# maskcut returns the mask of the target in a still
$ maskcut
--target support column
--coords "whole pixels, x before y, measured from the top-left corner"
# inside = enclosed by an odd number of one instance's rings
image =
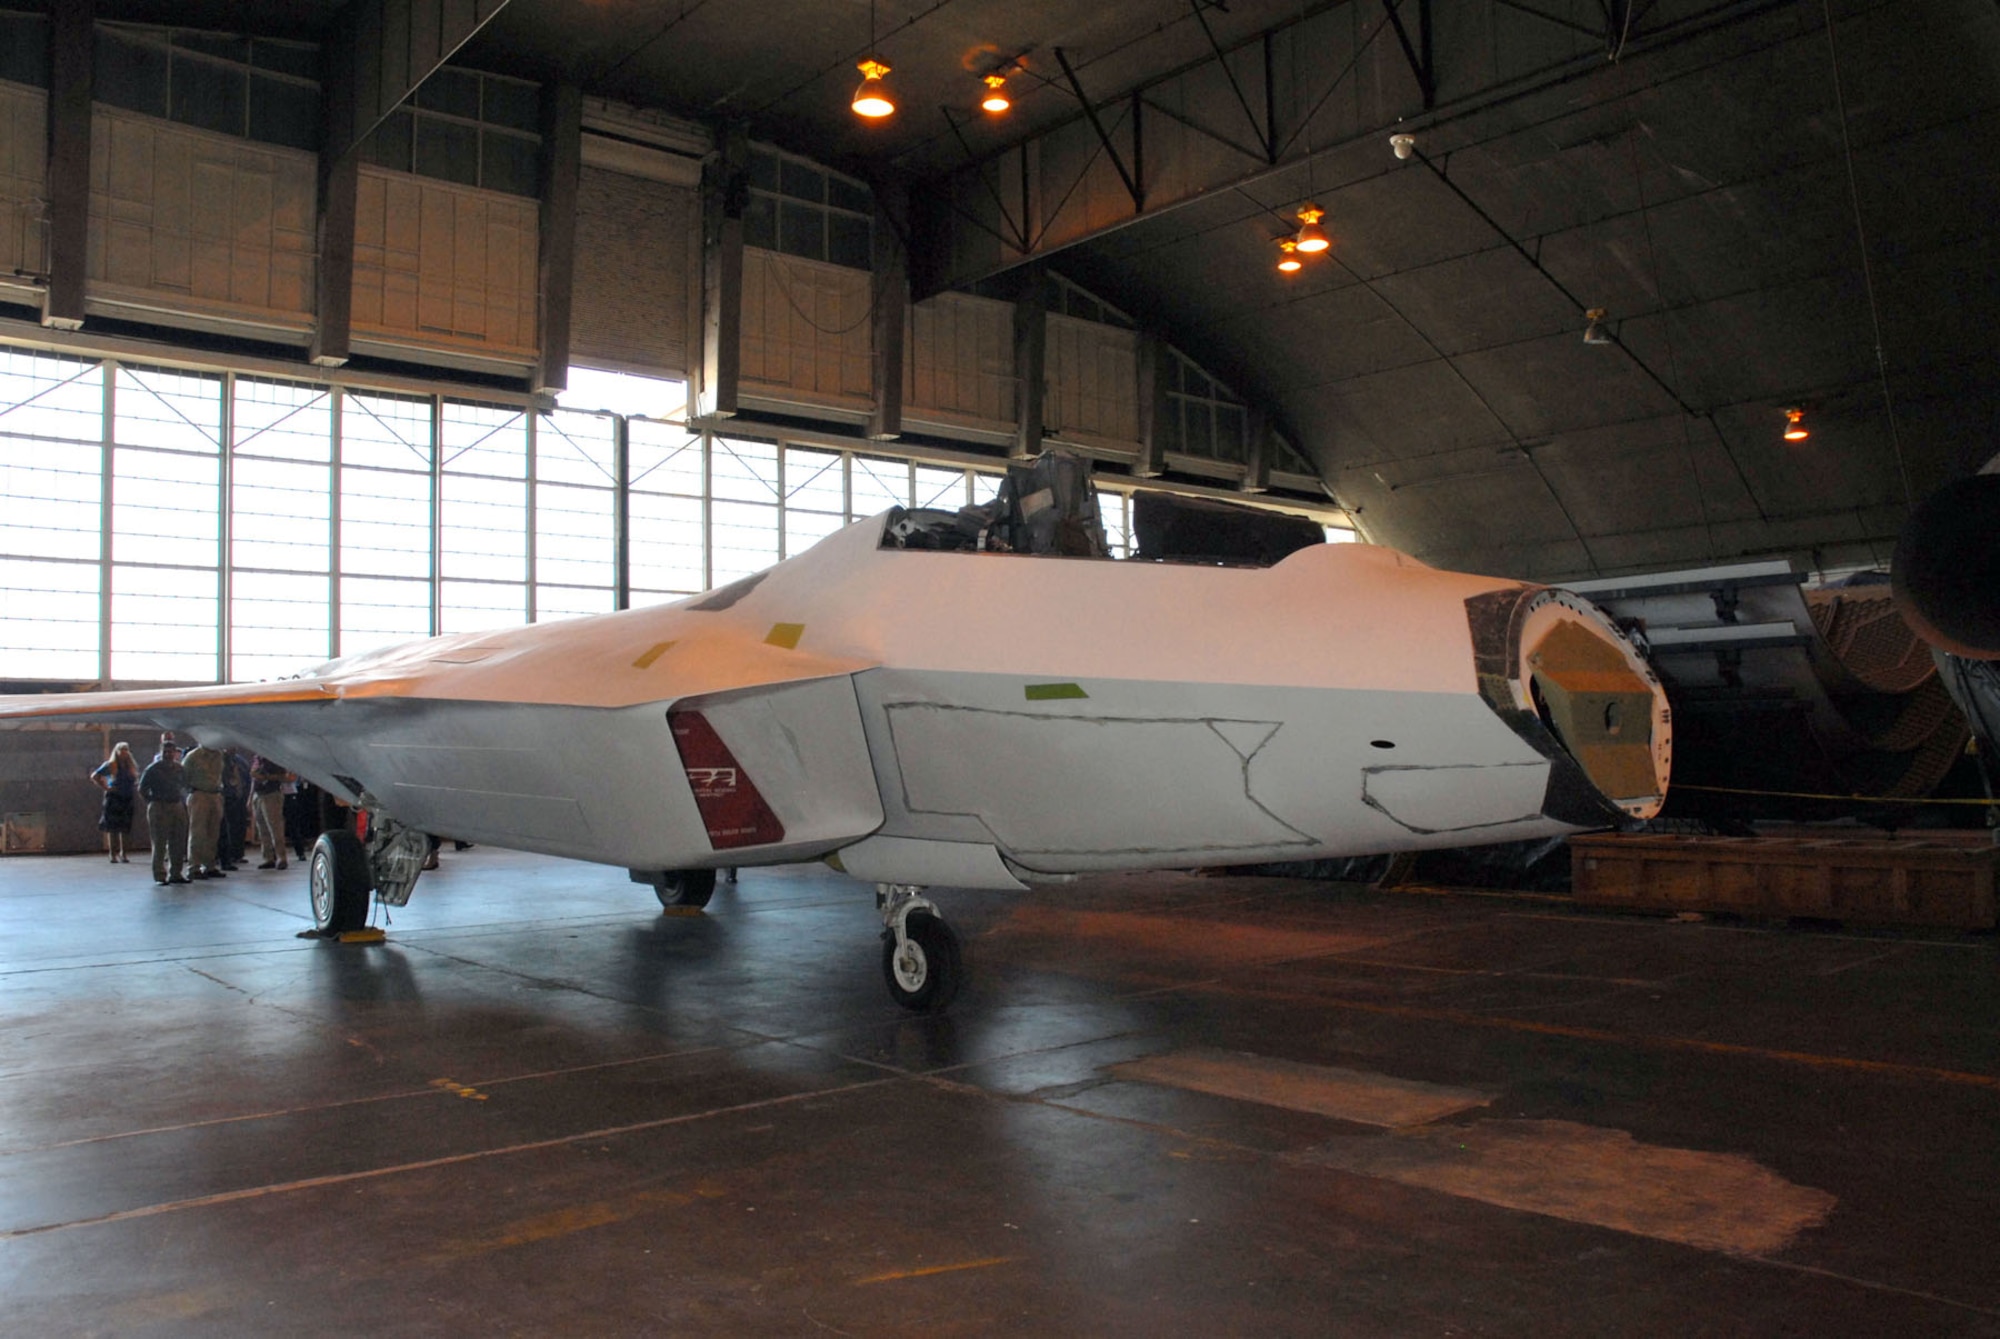
[[[1268,492],[1274,446],[1270,416],[1261,406],[1251,406],[1246,412],[1246,471],[1240,486],[1240,491],[1253,494]]]
[[[1173,408],[1167,394],[1171,385],[1171,361],[1173,353],[1163,336],[1155,332],[1141,332],[1137,362],[1137,395],[1139,450],[1132,466],[1132,475],[1144,478],[1157,477],[1165,472],[1165,450],[1168,418]]]
[[[741,125],[728,128],[720,137],[719,154],[704,167],[703,200],[704,204],[702,374],[696,406],[702,417],[733,417],[739,410],[741,320],[743,277],[743,215],[749,198],[747,136]]]
[[[1016,434],[1009,453],[1014,459],[1029,459],[1039,455],[1043,448],[1046,375],[1047,311],[1046,275],[1040,265],[1027,267],[1023,291],[1016,301],[1014,311],[1014,365],[1017,381]]]
[[[49,154],[47,178],[48,253],[49,275],[42,317],[43,326],[71,331],[83,325],[86,281],[91,142],[94,0],[56,0],[51,9],[49,120]]]
[[[570,82],[544,85],[541,104],[541,137],[537,333],[538,360],[530,389],[537,393],[558,391],[567,388],[575,250],[576,212],[581,163],[581,91]]]
[[[316,226],[315,326],[309,350],[309,361],[320,367],[339,367],[351,357],[351,321],[359,158],[358,151],[330,161],[322,157],[320,164]]]
[[[614,546],[614,609],[623,610],[631,607],[631,487],[629,419],[621,414],[614,418],[613,468],[614,486],[613,542]]]
[[[873,231],[872,277],[871,388],[873,405],[865,434],[872,440],[893,440],[901,435],[904,382],[905,335],[910,291],[906,242],[909,212],[906,191],[897,183],[877,183],[874,188],[875,212]]]

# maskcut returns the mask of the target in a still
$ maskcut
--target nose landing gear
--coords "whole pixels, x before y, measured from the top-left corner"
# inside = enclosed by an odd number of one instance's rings
[[[958,936],[942,919],[935,905],[922,895],[922,889],[916,885],[877,884],[877,904],[883,918],[883,973],[891,995],[904,1008],[920,1013],[939,1013],[957,996],[963,980],[962,951]]]

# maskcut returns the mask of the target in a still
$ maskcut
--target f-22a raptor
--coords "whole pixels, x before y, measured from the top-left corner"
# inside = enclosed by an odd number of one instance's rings
[[[683,602],[497,632],[439,637],[329,662],[294,680],[220,686],[0,699],[0,721],[143,721],[273,756],[367,812],[366,839],[329,831],[310,855],[314,923],[327,933],[363,926],[373,899],[399,906],[411,895],[431,834],[624,867],[671,906],[704,906],[719,868],[820,860],[878,889],[885,976],[894,999],[915,1011],[943,1009],[962,982],[960,942],[925,893],[928,888],[1016,889],[1097,872],[1304,860],[1545,837],[1652,817],[1666,796],[1672,735],[1665,695],[1644,660],[1605,616],[1576,594],[1530,584],[1435,570],[1385,547],[1313,544],[1266,568],[1000,553],[945,515],[894,511],[852,525],[770,570]]]

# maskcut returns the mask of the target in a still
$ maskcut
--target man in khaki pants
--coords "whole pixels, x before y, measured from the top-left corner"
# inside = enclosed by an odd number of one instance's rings
[[[258,869],[287,868],[283,811],[283,786],[293,775],[282,765],[259,755],[252,768],[253,809],[259,845],[264,857]]]
[[[226,878],[219,865],[217,852],[222,816],[222,782],[226,759],[221,750],[200,743],[181,762],[188,793],[190,877],[194,879]]]
[[[145,802],[153,875],[158,884],[184,884],[189,882],[182,870],[187,851],[188,825],[184,779],[179,749],[170,735],[162,738],[160,752],[142,774],[137,785]]]

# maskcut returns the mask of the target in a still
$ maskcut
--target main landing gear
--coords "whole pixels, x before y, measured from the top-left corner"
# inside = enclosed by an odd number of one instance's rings
[[[963,979],[962,952],[958,936],[941,918],[935,905],[921,895],[922,889],[915,885],[877,884],[877,904],[883,919],[883,971],[891,996],[902,1006],[920,1014],[942,1012],[958,994]]]

